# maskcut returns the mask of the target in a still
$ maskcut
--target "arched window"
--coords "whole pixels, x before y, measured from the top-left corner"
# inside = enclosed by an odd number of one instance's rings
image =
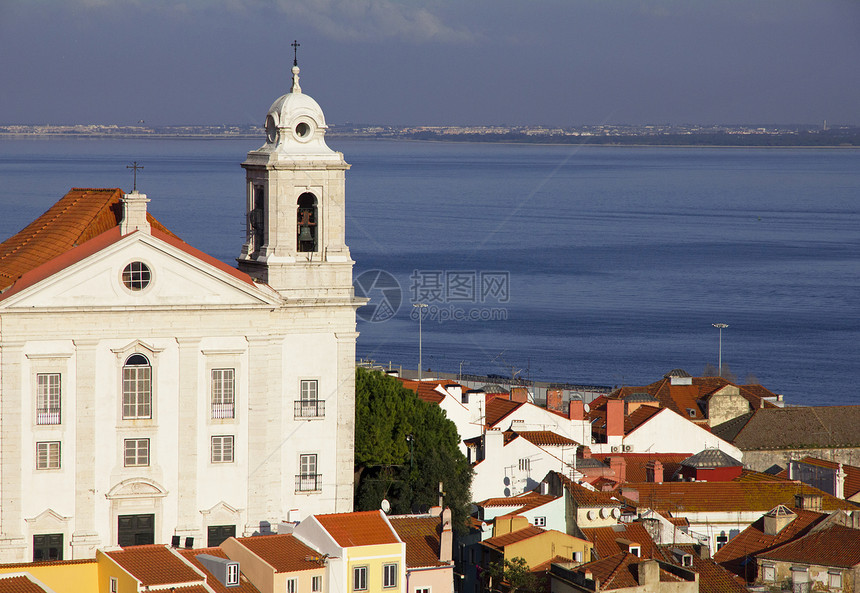
[[[298,199],[297,218],[297,251],[302,252],[317,252],[317,247],[318,227],[317,198],[311,193],[307,192],[300,195]]]
[[[143,354],[135,353],[128,357],[123,367],[122,374],[123,406],[123,419],[152,418],[151,398],[152,392],[152,369],[149,361]]]

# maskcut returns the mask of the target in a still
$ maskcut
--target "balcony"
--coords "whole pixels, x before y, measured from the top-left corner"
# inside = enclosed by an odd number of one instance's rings
[[[222,403],[220,404],[212,404],[212,407],[211,411],[213,419],[230,419],[234,418],[234,403]]]
[[[36,415],[36,421],[37,425],[59,425],[61,422],[60,408],[44,408],[42,409],[38,409]]]
[[[296,475],[296,492],[316,492],[321,490],[322,482],[321,478],[322,478],[321,474],[313,474],[311,475]]]
[[[323,418],[325,415],[325,400],[300,400],[294,402],[295,406],[295,418],[300,419]]]

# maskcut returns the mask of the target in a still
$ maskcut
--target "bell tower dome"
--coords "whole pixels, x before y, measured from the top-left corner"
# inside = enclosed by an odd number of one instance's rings
[[[246,238],[237,266],[258,281],[267,283],[287,298],[352,299],[352,261],[345,240],[345,172],[349,167],[342,154],[327,147],[324,137],[327,128],[323,111],[315,100],[303,92],[299,84],[299,67],[294,59],[291,91],[276,100],[269,109],[265,119],[266,142],[260,149],[249,152],[242,166],[246,171]]]

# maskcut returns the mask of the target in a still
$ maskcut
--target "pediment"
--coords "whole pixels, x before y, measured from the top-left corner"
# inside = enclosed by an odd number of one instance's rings
[[[25,519],[25,522],[29,524],[32,528],[45,529],[49,528],[59,530],[65,529],[66,525],[73,518],[63,516],[52,509],[48,508],[38,515],[34,517]]]
[[[242,509],[238,509],[228,504],[223,499],[208,509],[202,510],[199,512],[207,518],[210,524],[218,524],[222,522],[228,523],[235,522],[242,512]]]
[[[1,308],[69,308],[110,309],[179,307],[270,306],[278,303],[277,297],[252,282],[239,272],[179,242],[170,243],[141,231],[126,236],[81,260],[47,274],[44,278],[0,301]],[[147,269],[146,283],[135,284],[129,281],[129,265],[142,265]]]
[[[153,480],[141,477],[139,478],[130,478],[119,483],[112,487],[105,496],[109,499],[159,498],[167,496],[168,492],[165,488]]]

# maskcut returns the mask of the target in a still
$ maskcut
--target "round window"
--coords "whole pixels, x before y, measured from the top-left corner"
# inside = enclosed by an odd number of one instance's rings
[[[127,265],[122,272],[122,280],[124,285],[131,291],[139,291],[145,289],[149,284],[151,280],[151,272],[148,266],[142,262],[136,261]]]
[[[301,122],[296,125],[295,130],[297,135],[301,138],[305,138],[310,134],[311,130],[310,125],[305,122]]]

